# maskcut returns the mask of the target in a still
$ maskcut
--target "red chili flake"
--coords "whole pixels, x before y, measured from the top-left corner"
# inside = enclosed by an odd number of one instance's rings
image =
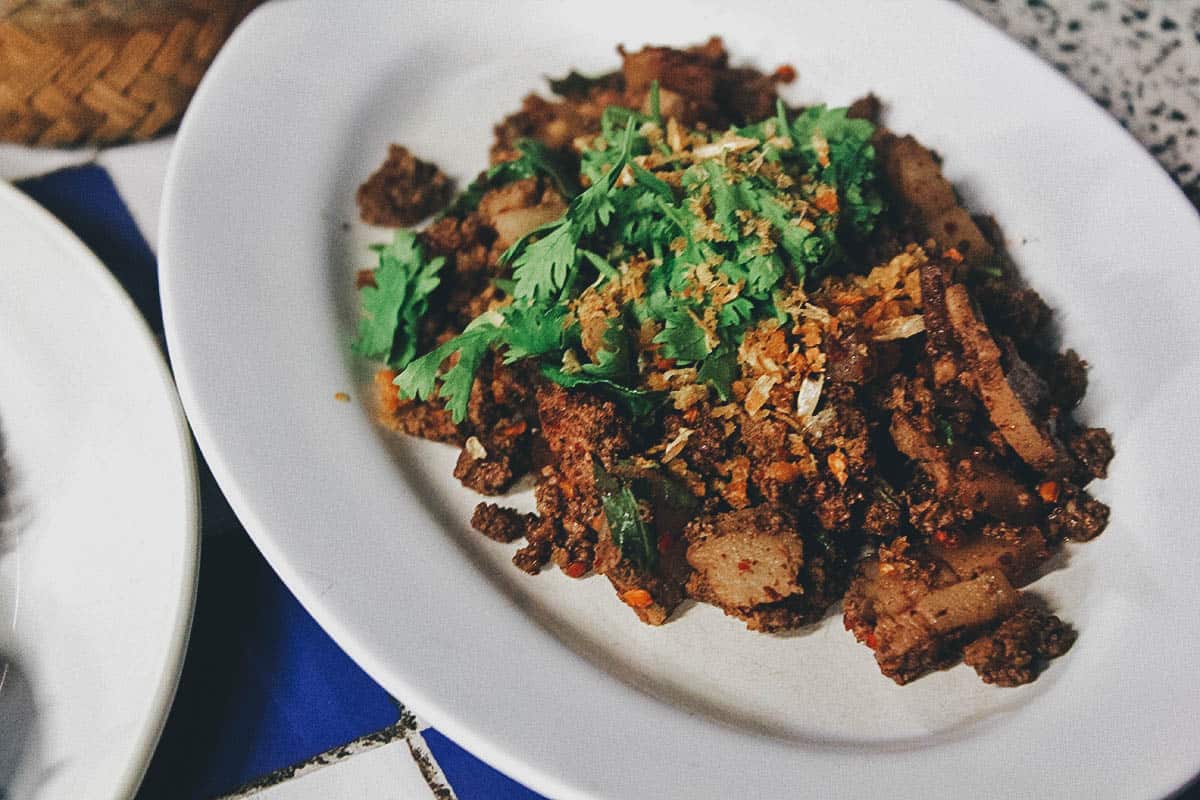
[[[655,360],[654,364],[657,369],[664,370],[669,370],[675,367],[675,360],[666,358],[660,357]]]
[[[571,578],[580,578],[587,573],[589,568],[588,565],[582,562],[571,562],[564,568],[564,572]]]
[[[873,631],[867,634],[864,640],[864,642],[867,646],[873,650],[875,650],[877,646],[877,640],[875,635]]]
[[[1060,490],[1057,482],[1052,480],[1043,482],[1037,487],[1038,493],[1044,502],[1049,503],[1055,503],[1058,499]]]
[[[622,601],[634,608],[645,608],[653,604],[653,599],[649,592],[643,589],[632,589],[625,592],[620,595]]]
[[[527,423],[521,419],[511,424],[501,427],[496,430],[496,434],[502,438],[506,438],[518,436],[527,430]]]
[[[355,284],[357,289],[361,289],[367,287],[376,287],[376,283],[374,271],[370,269],[362,269],[357,272]]]
[[[951,548],[959,546],[960,542],[958,534],[942,530],[938,530],[932,537],[937,543]]]
[[[797,72],[794,66],[789,64],[785,64],[778,67],[773,74],[774,79],[785,84],[789,84],[795,81],[797,77]]]
[[[672,536],[666,535],[660,535],[656,545],[658,551],[662,554],[666,555],[674,544],[675,540]]]
[[[739,571],[744,572],[749,571],[752,565],[749,559],[745,559],[738,561],[737,567]]]
[[[944,250],[944,255],[950,260],[956,263],[961,263],[964,259],[960,252],[955,247],[951,247]]]

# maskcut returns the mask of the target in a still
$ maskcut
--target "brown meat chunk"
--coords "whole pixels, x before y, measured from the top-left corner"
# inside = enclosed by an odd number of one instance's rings
[[[883,400],[883,407],[891,412],[889,431],[892,441],[899,453],[919,464],[940,492],[947,491],[951,484],[951,470],[947,452],[939,438],[941,434],[934,406],[934,397],[925,380],[920,378],[897,375],[891,379],[889,386],[890,390]]]
[[[1042,331],[1051,316],[1050,309],[1037,292],[1028,287],[1019,285],[1014,275],[986,280],[975,289],[977,297],[993,330],[1008,337],[1023,345],[1033,341]]]
[[[900,137],[882,130],[876,141],[885,179],[894,194],[917,218],[928,235],[932,237],[944,248],[956,248],[967,260],[976,262],[988,259],[993,255],[994,250],[969,214],[960,207],[952,185],[943,177],[940,164],[932,153],[911,136]]]
[[[828,338],[825,343],[827,363],[827,378],[833,381],[846,383],[861,384],[871,381],[876,373],[876,362],[871,340],[861,329],[855,328],[845,335]]]
[[[361,219],[368,224],[392,227],[412,225],[444,207],[449,201],[454,188],[452,182],[436,165],[418,159],[406,148],[393,143],[389,147],[387,159],[358,189],[356,197]]]
[[[879,98],[873,92],[851,103],[847,110],[847,117],[853,119],[864,119],[878,125],[881,112],[882,104]]]
[[[862,560],[843,600],[844,626],[875,652],[875,658],[883,674],[902,684],[930,671],[946,667],[954,662],[956,655],[947,643],[933,636],[911,611],[917,600],[927,595],[935,587],[953,582],[954,578],[943,574],[934,563],[905,556],[906,542],[901,538],[893,548],[881,547],[879,556]]]
[[[435,220],[418,235],[429,257],[444,256],[447,260],[441,283],[430,297],[427,321],[431,329],[426,332],[430,346],[441,337],[457,333],[486,308],[496,295],[490,280],[500,271],[493,254],[496,232],[483,221],[477,212],[460,219],[449,215]]]
[[[1059,504],[1048,516],[1049,530],[1053,536],[1078,541],[1087,541],[1096,537],[1106,528],[1109,520],[1110,510],[1106,504],[1093,498],[1081,489],[1066,485],[1062,490],[1059,500]]]
[[[1071,409],[1079,404],[1086,392],[1088,382],[1087,371],[1087,364],[1073,349],[1055,356],[1044,373],[1047,377],[1050,388],[1052,401],[1063,409]]]
[[[830,576],[819,550],[807,547],[793,518],[782,506],[766,504],[756,507],[704,516],[690,523],[685,531],[688,562],[694,570],[687,587],[691,597],[719,606],[726,614],[743,619],[751,630],[776,631],[798,627],[818,620],[832,599],[829,595]]]
[[[792,520],[777,509],[766,506],[758,507],[701,518],[690,525],[686,534],[689,540],[688,561],[696,571],[692,579],[693,594],[701,595],[723,608],[739,609],[777,601],[804,591],[799,579],[804,563],[804,543]]]
[[[506,491],[519,476],[514,470],[509,455],[494,448],[490,450],[485,447],[477,437],[470,437],[459,455],[453,474],[464,486],[484,495],[498,495]]]
[[[478,212],[483,221],[496,231],[496,247],[505,249],[526,234],[541,225],[561,217],[568,207],[556,191],[548,187],[543,188],[538,178],[527,178],[491,190],[481,198],[478,208]]]
[[[381,425],[395,432],[446,443],[461,444],[464,438],[459,426],[455,424],[449,412],[436,400],[421,402],[400,399],[397,388],[393,383],[396,372],[389,369],[381,369],[375,373],[373,384],[377,409],[376,418]]]
[[[1004,525],[988,525],[982,534],[975,534],[961,540],[944,542],[932,541],[928,546],[928,554],[944,563],[961,579],[970,579],[990,570],[1000,570],[1014,586],[1019,586],[1031,579],[1036,568],[1048,558],[1053,551],[1037,526],[1016,527]]]
[[[880,547],[879,555],[862,561],[843,601],[845,627],[873,650],[881,672],[902,685],[932,670],[948,667],[959,659],[963,642],[1014,614],[1022,599],[1001,569],[983,567],[966,580],[955,574],[944,562],[908,545],[903,538],[890,547]]]
[[[645,96],[654,80],[658,82],[660,89],[660,100],[664,116],[673,117],[686,124],[693,124],[699,119],[714,116],[716,109],[717,72],[724,67],[727,57],[719,39],[712,38],[707,45],[683,50],[666,47],[649,46],[630,54],[619,48],[623,60],[622,69],[628,96]]]
[[[1016,606],[1018,594],[1001,571],[987,568],[975,577],[931,592],[918,600],[912,610],[933,636],[949,635],[966,629],[975,629],[988,624],[1003,616]]]
[[[506,543],[524,537],[533,515],[523,515],[514,509],[491,503],[479,503],[473,512],[470,523],[473,528],[494,541]]]
[[[984,682],[1007,687],[1018,686],[1032,681],[1044,665],[1045,660],[1063,655],[1075,640],[1075,632],[1057,617],[1042,610],[1036,604],[1026,602],[995,629],[970,643],[963,650],[964,662],[974,668]]]
[[[1031,522],[1042,514],[1042,506],[1035,494],[1008,474],[985,462],[965,460],[958,464],[953,490],[954,501],[962,508],[982,513],[1003,521],[1016,523]]]
[[[890,539],[899,533],[902,527],[905,516],[905,511],[900,498],[892,492],[878,492],[871,498],[863,515],[862,530],[866,535]]]
[[[626,87],[625,100],[628,105],[648,110],[648,92],[652,82],[657,81],[660,88],[660,108],[664,117],[673,117],[685,125],[704,123],[716,129],[732,123],[743,123],[769,116],[774,111],[776,78],[748,68],[728,68],[728,57],[721,39],[714,37],[704,44],[682,50],[664,47],[649,46],[632,53],[619,49],[623,59],[622,69]]]
[[[1069,450],[1079,466],[1080,472],[1088,478],[1106,478],[1108,465],[1115,456],[1110,434],[1104,428],[1083,428],[1072,433],[1068,441]]]
[[[560,528],[551,517],[541,516],[532,518],[526,526],[525,535],[528,543],[518,550],[512,558],[514,565],[528,574],[536,575],[550,559],[554,542],[560,534]]]
[[[1001,353],[984,322],[976,315],[965,286],[954,284],[946,288],[945,297],[947,315],[962,350],[969,371],[970,385],[986,407],[991,420],[1010,447],[1028,464],[1048,474],[1062,470],[1063,454],[1060,447],[1035,420],[1031,409],[1009,381],[1001,364]]]
[[[605,468],[611,469],[617,458],[628,450],[630,445],[629,421],[613,402],[582,390],[569,391],[556,384],[546,383],[537,391],[537,406],[543,438],[562,466],[566,478],[578,481],[581,488],[590,491],[594,486],[592,457],[598,458]]]
[[[531,138],[565,155],[571,152],[575,140],[582,136],[594,136],[599,132],[601,115],[608,106],[626,106],[623,90],[609,80],[593,86],[584,96],[562,101],[550,101],[532,93],[525,97],[520,110],[507,117],[494,127],[495,141],[490,153],[491,163],[495,164],[517,158],[520,154],[516,147],[517,142],[524,138]]]

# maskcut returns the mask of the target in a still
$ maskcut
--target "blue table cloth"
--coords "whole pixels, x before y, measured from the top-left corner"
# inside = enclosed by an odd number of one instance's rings
[[[185,798],[203,800],[225,794],[254,779],[393,724],[400,714],[399,704],[352,662],[314,621],[264,561],[225,500],[198,452],[203,538],[198,596],[192,632],[178,693],[160,743],[137,798]],[[161,341],[163,331],[155,258],[105,170],[96,165],[68,169],[19,183],[18,187],[57,216],[83,240],[120,281]],[[425,729],[424,738],[455,793],[463,800],[530,800],[540,797],[477,759],[434,729]]]

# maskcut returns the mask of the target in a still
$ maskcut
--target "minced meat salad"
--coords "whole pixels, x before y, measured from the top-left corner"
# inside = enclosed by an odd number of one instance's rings
[[[846,629],[873,651],[882,672],[900,684],[965,659],[989,684],[1021,685],[1072,644],[1072,630],[1020,590],[1065,540],[1090,540],[1105,528],[1110,511],[1083,488],[1104,473],[1114,453],[1106,430],[1083,427],[1070,416],[1086,390],[1085,364],[1074,352],[1056,353],[1045,335],[1050,312],[1038,295],[1020,282],[992,221],[972,216],[960,205],[933,152],[878,125],[879,102],[871,95],[847,108],[789,108],[775,93],[795,72],[732,68],[719,38],[689,49],[621,50],[622,70],[593,79],[573,73],[551,84],[557,100],[533,96],[497,126],[490,167],[421,232],[402,230],[378,252],[378,268],[359,274],[364,312],[356,352],[388,364],[375,375],[381,421],[393,430],[462,446],[454,475],[484,495],[501,495],[525,474],[536,481],[536,515],[481,502],[471,524],[493,540],[522,543],[512,561],[531,574],[552,562],[573,579],[598,572],[642,621],[661,625],[687,597],[713,604],[757,631],[781,632],[815,622],[841,599]]]

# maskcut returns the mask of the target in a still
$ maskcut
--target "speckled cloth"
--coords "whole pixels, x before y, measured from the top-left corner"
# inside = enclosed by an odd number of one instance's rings
[[[963,4],[1025,44],[1084,89],[1148,148],[1194,203],[1200,209],[1200,2],[1189,0],[1126,1],[1106,0],[960,0]]]

